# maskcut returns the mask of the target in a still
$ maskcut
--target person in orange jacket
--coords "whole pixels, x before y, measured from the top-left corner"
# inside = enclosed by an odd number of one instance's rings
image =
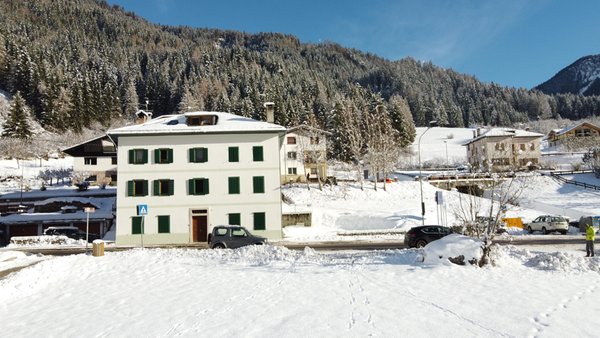
[[[594,257],[594,248],[595,232],[594,227],[587,223],[586,228],[586,257]]]

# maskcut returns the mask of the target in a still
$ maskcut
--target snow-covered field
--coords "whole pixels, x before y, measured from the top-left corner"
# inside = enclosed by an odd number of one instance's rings
[[[312,250],[292,251],[276,246],[260,246],[229,250],[139,249],[123,252],[108,252],[104,257],[93,257],[84,254],[47,259],[0,280],[0,317],[2,321],[1,337],[59,336],[64,337],[100,336],[137,337],[207,336],[214,337],[360,337],[368,336],[443,337],[597,337],[596,319],[600,313],[599,258],[587,259],[579,252],[542,253],[504,246],[496,255],[497,265],[482,268],[449,264],[445,261],[428,260],[429,249],[320,253]],[[9,253],[0,255],[0,270],[5,264],[4,259]]]
[[[33,189],[39,189],[43,182],[38,178],[39,172],[48,169],[69,169],[73,167],[73,157],[67,157],[65,158],[51,158],[48,160],[33,159],[29,160],[23,160],[18,162],[14,159],[0,159],[0,179],[6,178],[6,180],[0,183],[0,194],[18,191],[21,189],[21,177],[23,177],[22,188],[26,191]]]

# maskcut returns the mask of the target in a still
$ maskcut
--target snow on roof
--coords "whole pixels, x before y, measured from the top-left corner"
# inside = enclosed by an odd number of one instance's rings
[[[42,221],[46,221],[50,222],[55,221],[70,221],[81,220],[85,221],[87,215],[84,210],[77,210],[76,212],[70,213],[55,212],[33,213],[18,213],[0,217],[0,223],[28,223]],[[102,219],[110,219],[114,218],[113,211],[113,207],[115,203],[115,197],[94,198],[76,197],[68,197],[64,198],[58,197],[35,202],[34,205],[43,205],[58,201],[67,202],[77,201],[83,203],[88,203],[94,205],[96,208],[95,212],[89,214],[89,220]],[[60,209],[75,209],[78,207],[72,206],[65,206]]]
[[[315,131],[322,134],[331,135],[332,133],[324,130],[306,125],[302,124],[304,125],[299,125],[291,127],[287,129],[286,133],[291,133],[299,129],[303,129]]]
[[[561,129],[555,130],[557,135],[560,135],[565,134],[581,126],[585,125],[589,125],[589,126],[594,128],[600,130],[600,127],[597,126],[589,122],[581,122],[581,123],[571,126],[566,127]]]
[[[479,136],[469,140],[462,145],[467,145],[480,139],[488,137],[515,137],[519,138],[526,137],[532,137],[536,138],[545,136],[542,134],[523,130],[508,128],[493,128],[484,132]]]
[[[22,200],[28,200],[58,197],[77,197],[104,196],[108,197],[116,195],[116,187],[107,186],[103,189],[96,187],[91,187],[87,190],[83,191],[79,191],[76,187],[54,189],[50,188],[44,191],[40,190],[35,190],[22,193],[18,191],[5,194],[0,197],[0,201],[13,200],[20,200],[22,195]]]
[[[181,115],[164,115],[142,124],[135,125],[114,129],[108,131],[108,135],[128,135],[151,134],[161,134],[168,133],[183,134],[198,133],[202,134],[209,133],[226,133],[249,132],[284,132],[285,128],[279,125],[256,120],[228,113],[220,112],[189,112]],[[187,126],[187,118],[192,116],[217,116],[217,124],[211,125]]]

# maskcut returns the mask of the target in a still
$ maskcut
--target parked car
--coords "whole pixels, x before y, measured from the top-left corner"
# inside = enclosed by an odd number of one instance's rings
[[[210,248],[237,248],[248,245],[262,245],[267,243],[267,239],[263,237],[253,235],[248,230],[241,226],[225,225],[215,226],[212,230],[208,237],[208,243]]]
[[[423,247],[429,243],[445,236],[453,232],[450,228],[438,225],[425,225],[411,228],[406,234],[404,240],[404,244],[411,248],[415,247],[419,248]]]
[[[86,231],[81,231],[78,227],[62,226],[58,226],[56,227],[49,227],[44,231],[44,235],[60,235],[68,237],[74,239],[79,240],[83,239],[84,241],[86,238]],[[92,243],[94,239],[95,240],[100,238],[98,234],[92,233],[87,233],[88,242]]]
[[[567,234],[569,227],[569,223],[567,219],[561,216],[543,215],[538,217],[533,221],[527,225],[527,229],[529,233],[533,233],[535,231],[540,231],[546,234],[557,231],[563,234]]]

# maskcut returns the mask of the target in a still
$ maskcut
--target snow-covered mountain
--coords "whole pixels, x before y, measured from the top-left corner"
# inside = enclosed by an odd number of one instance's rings
[[[535,88],[547,94],[568,93],[586,95],[600,95],[600,54],[582,57],[572,64],[563,69],[550,79]]]

